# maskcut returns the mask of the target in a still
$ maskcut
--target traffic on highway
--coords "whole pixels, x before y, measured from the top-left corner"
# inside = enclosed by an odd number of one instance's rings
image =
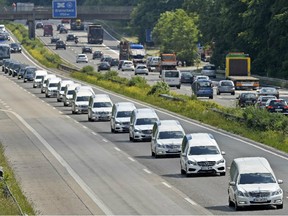
[[[43,67],[36,62],[23,50],[12,54],[10,59],[4,59],[0,79],[1,92],[0,101],[0,115],[1,137],[10,157],[21,176],[23,189],[38,209],[44,214],[109,214],[122,215],[126,214],[157,215],[287,215],[288,184],[287,154],[246,139],[198,122],[111,92],[70,78],[68,73]],[[263,108],[263,103],[269,104],[269,109],[278,112],[286,112],[287,89],[266,88],[246,91],[236,90],[233,82],[224,81],[224,77],[209,78],[209,74],[196,74],[194,82],[182,83],[180,89],[175,83],[171,89],[180,94],[192,95],[192,91],[197,92],[202,85],[211,89],[213,93],[200,100],[212,100],[226,107],[244,106],[254,104]],[[37,28],[36,33],[46,46],[65,60],[79,69],[86,65],[94,66],[96,72],[105,73],[106,69],[99,69],[102,54],[111,60],[119,57],[118,41],[105,31],[103,44],[87,44],[87,31],[71,31],[66,23],[62,27],[68,29],[67,33],[60,33],[56,30],[60,20],[46,21],[52,23],[53,35],[65,44],[65,49],[59,49],[50,36],[43,35],[43,28]],[[146,71],[143,66],[139,73],[146,78],[151,85],[164,78],[157,71]],[[135,76],[136,68],[129,70],[132,64],[122,68],[110,65],[112,70],[117,70],[120,76],[129,77]],[[77,38],[77,42],[67,40],[70,33]],[[273,105],[284,103],[283,109],[278,105],[273,109]],[[45,205],[42,200],[50,204]],[[180,67],[183,71],[188,69]],[[13,42],[15,37],[11,35]]]

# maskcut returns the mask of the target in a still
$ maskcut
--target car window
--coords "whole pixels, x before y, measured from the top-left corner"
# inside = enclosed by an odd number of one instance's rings
[[[117,111],[117,116],[115,116],[119,118],[130,117],[132,112],[132,111],[119,111],[118,113]]]
[[[81,101],[79,102],[83,101],[81,102],[89,101],[89,96],[80,96],[78,97],[77,97],[76,101]]]
[[[159,134],[158,139],[176,139],[183,138],[184,135],[182,131],[161,131]]]
[[[136,120],[136,125],[150,125],[154,124],[157,120],[156,118],[140,118]]]
[[[219,151],[216,146],[194,146],[190,147],[189,151],[189,155],[213,155],[220,154]]]
[[[93,105],[94,108],[111,107],[112,107],[112,104],[109,102],[95,102]]]
[[[233,83],[231,82],[226,82],[228,81],[224,82],[221,82],[221,86],[233,86]]]
[[[244,174],[240,174],[240,177],[239,184],[255,184],[276,183],[276,182],[272,174],[270,173],[246,173]]]
[[[283,100],[272,100],[270,103],[271,106],[284,106],[282,105],[286,106],[287,104],[287,102]]]

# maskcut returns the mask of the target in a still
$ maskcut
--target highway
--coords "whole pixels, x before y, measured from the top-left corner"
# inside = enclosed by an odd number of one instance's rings
[[[0,99],[0,120],[1,127],[0,136],[9,157],[16,171],[16,175],[21,178],[21,184],[28,197],[35,202],[36,209],[49,209],[42,214],[119,214],[192,215],[208,214],[223,215],[285,215],[288,211],[287,203],[288,191],[288,155],[259,144],[205,125],[195,121],[161,110],[156,109],[160,119],[176,119],[180,121],[186,133],[199,132],[208,132],[214,135],[222,151],[226,152],[225,158],[227,162],[228,168],[234,158],[246,156],[262,156],[268,159],[277,177],[285,182],[281,186],[284,191],[284,208],[279,210],[269,207],[249,208],[245,211],[235,212],[233,208],[228,208],[228,200],[227,191],[229,175],[223,176],[209,176],[203,175],[187,178],[180,174],[179,157],[155,159],[151,157],[150,142],[141,142],[131,143],[127,133],[115,134],[110,133],[110,122],[88,122],[86,114],[72,116],[70,107],[65,107],[54,98],[45,98],[44,94],[40,94],[40,89],[33,89],[31,83],[25,83],[21,80],[7,76],[2,73],[0,77],[1,92]],[[80,48],[71,43],[71,48],[56,51],[68,61],[74,64],[76,53],[80,53]],[[113,102],[127,101],[131,100],[116,94],[93,87],[96,93],[109,93]],[[12,58],[32,64],[23,54],[13,54]],[[114,52],[103,46],[96,46],[105,52]],[[146,107],[141,103],[133,101],[137,107]],[[105,41],[106,46],[114,40]],[[80,42],[84,43],[84,38],[80,37]],[[48,37],[42,39],[49,41]],[[90,61],[92,65],[96,62]]]

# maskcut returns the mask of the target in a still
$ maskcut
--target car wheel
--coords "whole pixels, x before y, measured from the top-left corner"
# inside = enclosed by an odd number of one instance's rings
[[[217,93],[217,95],[220,95],[221,94],[218,90]]]
[[[222,172],[221,171],[220,176],[225,176],[226,174],[226,172]]]
[[[187,172],[187,167],[185,171],[186,177],[190,177],[192,175]]]
[[[228,203],[229,207],[233,207],[234,205],[234,204],[231,200],[229,194],[228,196]]]
[[[279,209],[283,209],[283,203],[280,205],[276,205],[276,208]]]
[[[231,95],[235,95],[235,92],[232,92]]]
[[[210,96],[209,99],[213,99],[213,96]]]
[[[114,133],[115,133],[115,131],[112,127],[111,125],[111,132]]]
[[[179,85],[178,84],[177,89],[180,89],[181,87],[181,85]]]
[[[121,70],[124,71],[124,69]]]
[[[151,147],[151,156],[154,157],[155,155],[155,154],[152,149]]]
[[[235,198],[234,205],[235,211],[239,211],[240,209],[240,207],[239,207],[236,199]]]

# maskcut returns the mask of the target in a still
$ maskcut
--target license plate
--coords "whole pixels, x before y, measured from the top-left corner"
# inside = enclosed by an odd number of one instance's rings
[[[201,167],[201,170],[212,170],[212,167],[208,166],[205,166]]]
[[[254,198],[254,202],[266,202],[267,200],[267,198]]]
[[[283,109],[275,109],[275,111],[280,112],[278,111],[283,111]]]
[[[177,147],[176,149],[169,149],[168,152],[174,152],[172,153],[177,152],[178,152],[178,151]]]

